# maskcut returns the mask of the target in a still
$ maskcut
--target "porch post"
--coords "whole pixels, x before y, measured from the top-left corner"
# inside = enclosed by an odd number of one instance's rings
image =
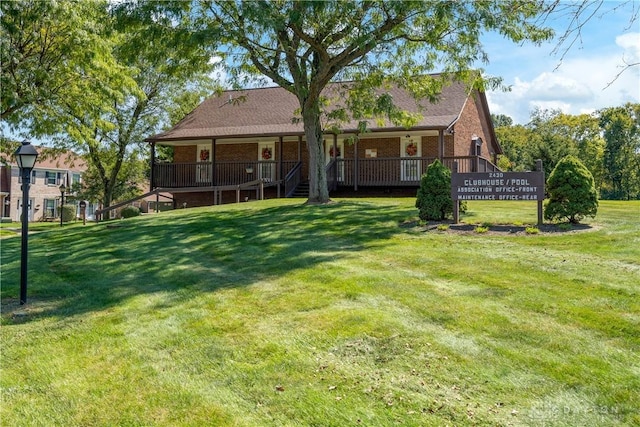
[[[155,142],[151,142],[150,166],[151,167],[150,174],[150,186],[149,190],[151,191],[154,189],[155,185],[155,173],[154,169],[155,161]]]
[[[280,193],[281,183],[284,177],[283,154],[283,137],[281,134],[279,137],[278,160],[279,164],[278,168],[278,172],[277,181],[278,181],[277,188],[277,198],[280,198]]]
[[[440,128],[438,135],[438,157],[440,161],[442,161],[444,156],[444,131]]]
[[[337,139],[337,133],[333,133],[333,143],[334,161],[334,165],[332,169],[333,177],[333,179],[332,190],[336,190],[338,185],[338,175],[337,171],[338,165]]]
[[[214,187],[217,183],[216,176],[216,138],[212,139],[211,147],[212,157],[211,155],[212,167],[212,172],[211,183]]]
[[[334,155],[337,159],[337,135],[335,132],[333,135],[333,149]]]
[[[359,162],[358,159],[359,158],[358,153],[358,141],[359,139],[357,135],[356,136],[354,146],[354,191],[357,191],[358,189]]]

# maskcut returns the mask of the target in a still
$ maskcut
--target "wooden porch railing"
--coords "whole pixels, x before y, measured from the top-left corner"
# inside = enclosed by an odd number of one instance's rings
[[[338,170],[338,160],[340,159],[333,158],[326,166],[325,170],[326,174],[327,185],[328,191],[333,191],[337,189],[338,183],[338,179],[340,178]]]
[[[260,179],[266,182],[284,182],[285,195],[289,195],[302,181],[302,163],[294,160],[282,162],[281,166],[277,161],[244,161],[185,163],[155,164],[153,188],[162,188],[166,189],[238,185],[254,180]],[[391,158],[341,159],[332,160],[326,167],[329,190],[333,190],[339,186],[418,186],[422,175],[435,158],[431,157]],[[497,167],[485,158],[473,156],[442,157],[442,163],[450,169],[457,160],[459,172],[479,172],[500,171]]]
[[[260,179],[270,182],[281,180],[280,174],[285,175],[299,162],[295,161],[283,161],[281,173],[278,161],[224,161],[215,163],[209,162],[177,163],[159,163],[154,165],[154,177],[153,188],[182,188],[239,185],[249,181]]]
[[[396,158],[370,158],[357,160],[357,169],[355,159],[338,159],[335,168],[338,185],[343,186],[418,186],[422,175],[426,172],[427,167],[436,159],[431,157],[406,158],[398,157]],[[455,157],[445,157],[440,161],[451,170],[453,166],[453,162],[457,161],[460,172],[477,172],[498,171],[498,168],[486,159],[476,156],[459,156]]]

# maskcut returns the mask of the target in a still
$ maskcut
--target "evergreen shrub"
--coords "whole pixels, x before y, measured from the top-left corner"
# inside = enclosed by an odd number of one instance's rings
[[[73,221],[76,217],[76,206],[74,205],[64,205],[63,204],[61,214],[62,212],[62,221],[65,222],[69,222]]]
[[[577,224],[586,216],[595,217],[598,207],[597,193],[593,176],[587,168],[576,157],[569,155],[560,160],[549,176],[546,189],[549,194],[549,199],[545,205],[544,216],[546,220],[561,220],[565,219],[572,224]]]
[[[121,218],[127,218],[139,216],[141,214],[139,208],[130,205],[122,209],[120,214]]]
[[[453,213],[453,201],[451,197],[451,172],[437,158],[433,163],[428,166],[426,173],[422,175],[420,186],[417,193],[416,207],[419,209],[419,218],[423,220],[443,220]]]

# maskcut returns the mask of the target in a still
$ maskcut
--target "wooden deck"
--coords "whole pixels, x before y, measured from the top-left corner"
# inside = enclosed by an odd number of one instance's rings
[[[253,180],[263,180],[267,183],[272,182],[281,182],[288,188],[297,185],[290,185],[289,180],[301,181],[300,170],[301,163],[297,161],[236,161],[232,162],[206,162],[154,164],[152,188],[162,188],[166,191],[189,188],[196,192],[200,187],[207,188],[240,185]],[[327,165],[327,177],[330,189],[345,186],[354,187],[415,187],[419,186],[421,176],[425,173],[427,168],[435,159],[427,157],[405,158],[391,158],[343,159],[336,159]],[[484,158],[476,156],[464,156],[460,157],[445,157],[440,160],[451,169],[457,160],[459,172],[475,172],[498,171],[497,167]],[[290,191],[285,189],[285,195]]]

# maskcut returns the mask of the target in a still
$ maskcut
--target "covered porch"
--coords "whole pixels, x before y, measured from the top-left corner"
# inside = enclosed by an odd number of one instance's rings
[[[161,188],[167,191],[191,188],[195,191],[210,187],[238,186],[252,181],[259,180],[283,190],[283,195],[289,197],[300,184],[308,180],[303,174],[302,161],[288,160],[248,161],[230,161],[175,163],[153,163],[151,189]],[[436,157],[356,158],[331,158],[326,168],[329,191],[342,187],[349,187],[357,191],[359,187],[419,187],[421,177]],[[452,170],[454,162],[458,162],[458,171],[463,172],[475,172],[498,171],[497,167],[483,156],[452,156],[439,159]]]

